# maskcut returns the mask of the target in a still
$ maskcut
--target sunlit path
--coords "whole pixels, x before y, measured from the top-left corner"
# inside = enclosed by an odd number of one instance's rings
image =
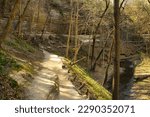
[[[34,76],[34,80],[32,82],[27,88],[27,99],[47,99],[51,98],[52,99],[69,100],[78,100],[85,99],[80,95],[79,95],[72,83],[67,79],[68,72],[67,71],[67,70],[62,69],[62,58],[57,55],[51,54],[45,51],[44,52],[45,58],[41,64],[42,68],[36,76]],[[58,90],[53,88],[58,88],[59,94],[57,97],[54,95],[56,93],[54,91],[53,94],[48,94],[52,91],[50,90]],[[55,80],[58,80],[58,87],[55,87]]]

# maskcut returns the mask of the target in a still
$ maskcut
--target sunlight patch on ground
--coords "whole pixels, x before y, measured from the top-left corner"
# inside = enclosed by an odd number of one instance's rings
[[[64,58],[57,56],[59,55],[56,55],[49,53],[45,51],[43,51],[45,55],[45,58],[48,60],[44,62],[43,65],[48,68],[52,70],[57,74],[58,74],[60,86],[59,88],[60,92],[59,99],[62,100],[74,100],[74,99],[76,100],[77,99],[79,100],[86,99],[84,98],[80,95],[78,93],[75,89],[74,85],[67,79],[66,80],[67,74],[67,70],[62,69],[62,59]]]
[[[146,57],[145,57],[142,62],[142,63],[138,65],[135,69],[135,76],[142,75],[150,75],[150,58]]]
[[[59,58],[50,58],[51,61],[60,62],[62,60]]]
[[[44,55],[45,55],[45,59],[50,59],[52,61],[56,62],[60,62],[61,61],[61,57],[60,57],[57,55],[49,53],[45,51],[43,51]]]

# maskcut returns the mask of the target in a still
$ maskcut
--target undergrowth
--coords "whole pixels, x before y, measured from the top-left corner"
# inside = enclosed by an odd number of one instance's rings
[[[8,75],[11,70],[16,70],[18,71],[23,68],[22,67],[21,65],[17,63],[17,61],[12,58],[4,52],[0,51],[0,93],[1,91],[0,95],[0,99],[22,99],[22,89],[15,80],[14,80],[8,76]]]
[[[28,59],[21,57],[23,58],[19,57],[23,55],[30,56],[34,55],[33,56],[33,57],[29,59],[31,59],[35,56],[36,57],[35,53],[37,53],[37,49],[29,44],[24,40],[22,38],[18,38],[14,39],[8,39],[3,43],[6,49],[6,51],[0,51],[0,93],[0,99],[23,99],[24,97],[23,91],[23,87],[19,85],[18,85],[17,81],[16,81],[9,77],[9,73],[12,71],[17,71],[24,70],[32,74],[34,72],[32,64],[30,66]],[[19,56],[13,55],[13,51],[15,54],[16,50],[19,54]],[[9,52],[11,49],[12,51],[9,54]]]
[[[15,49],[19,50],[23,52],[29,52],[34,53],[36,50],[34,47],[27,43],[24,39],[20,38],[16,38],[14,39],[10,39],[5,41],[5,43],[6,45],[14,48]]]
[[[13,69],[18,71],[19,70],[22,68],[20,64],[17,63],[17,61],[7,55],[3,52],[0,52],[0,76],[6,76],[9,72],[9,71]]]

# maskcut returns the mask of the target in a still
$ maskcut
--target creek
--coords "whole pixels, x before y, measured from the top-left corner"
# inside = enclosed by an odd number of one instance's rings
[[[143,72],[142,70],[139,74],[138,80],[135,75],[136,71],[136,67],[143,61],[137,60],[132,61],[128,60],[123,60],[125,61],[121,61],[121,67],[125,68],[124,69],[124,71],[125,72],[121,73],[120,78],[120,99],[123,100],[146,100],[150,99],[150,78],[148,75],[147,77],[143,76]]]

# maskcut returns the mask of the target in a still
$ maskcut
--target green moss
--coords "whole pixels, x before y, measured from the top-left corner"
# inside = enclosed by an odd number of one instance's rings
[[[102,100],[104,99],[107,100],[111,99],[111,93],[107,90],[101,85],[91,78],[91,76],[83,69],[77,65],[70,66],[70,64],[69,66],[70,61],[66,59],[67,64],[70,69],[71,69],[73,73],[77,75],[77,76],[81,81],[85,82],[90,92],[95,95],[96,98]]]

